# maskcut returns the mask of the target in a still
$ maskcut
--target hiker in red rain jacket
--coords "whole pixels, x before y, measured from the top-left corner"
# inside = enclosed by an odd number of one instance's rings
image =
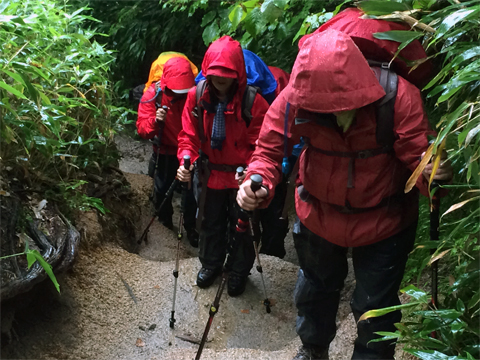
[[[252,118],[248,126],[242,115],[242,102],[247,83],[243,53],[239,43],[227,35],[209,45],[202,64],[202,72],[207,79],[207,85],[197,107],[196,88],[189,91],[182,117],[183,129],[179,134],[178,159],[182,162],[183,155],[190,155],[192,162],[199,160],[197,164],[198,171],[193,182],[199,181],[202,185],[193,187],[201,190],[201,194],[196,197],[199,202],[199,211],[197,217],[200,229],[199,257],[202,265],[197,277],[197,285],[202,288],[210,286],[221,271],[226,255],[228,239],[234,235],[236,222],[238,218],[235,197],[238,186],[235,176],[236,167],[249,165],[268,104],[260,94],[256,94],[251,111]],[[240,295],[245,289],[248,274],[253,264],[255,253],[251,242],[238,243],[228,281],[228,293],[232,296]],[[190,181],[190,172],[181,165],[176,174],[181,181]],[[198,121],[199,117],[203,117],[203,124]]]
[[[269,66],[268,67],[277,82],[277,87],[275,91],[275,99],[279,95],[282,90],[287,86],[290,78],[290,74],[285,71],[284,70],[277,67]]]
[[[172,216],[173,210],[171,199],[167,200],[163,207],[159,209],[167,191],[174,180],[179,163],[176,156],[178,143],[177,137],[182,127],[181,117],[186,99],[186,94],[194,85],[194,77],[188,60],[176,56],[165,63],[160,83],[155,82],[151,84],[141,99],[138,110],[137,129],[140,136],[147,139],[154,139],[153,152],[149,165],[149,175],[154,178],[154,197],[153,201],[160,221],[169,229],[173,228]],[[184,225],[190,243],[193,247],[198,247],[198,234],[195,228],[196,204],[193,192],[191,189],[187,197],[186,212],[184,216]]]
[[[369,343],[378,331],[395,331],[394,323],[401,320],[400,311],[358,322],[361,315],[366,311],[400,304],[397,294],[409,252],[413,249],[418,216],[418,191],[428,195],[426,176],[430,176],[433,167],[429,164],[416,184],[416,191],[404,194],[405,183],[417,166],[423,153],[428,147],[427,137],[430,133],[419,90],[400,76],[394,108],[394,140],[390,147],[380,147],[376,138],[377,120],[375,114],[375,102],[385,96],[385,92],[361,52],[349,36],[335,30],[326,30],[307,39],[302,46],[295,62],[289,84],[272,105],[267,113],[247,175],[237,194],[237,203],[246,210],[268,205],[278,181],[284,152],[284,120],[287,115],[288,139],[289,149],[302,136],[307,144],[300,156],[295,198],[298,221],[294,227],[294,240],[299,260],[300,269],[294,296],[298,311],[297,330],[303,344],[295,359],[328,359],[328,346],[336,334],[336,316],[341,291],[347,272],[347,250],[351,246],[356,285],[351,304],[354,315],[358,323],[353,359],[393,359],[395,343],[387,341]],[[449,161],[444,161],[435,176],[436,180],[449,180],[453,176]],[[265,187],[253,194],[250,187],[252,173],[262,175]]]
[[[262,227],[261,242],[261,246],[260,253],[278,257],[283,259],[286,255],[285,244],[285,238],[289,230],[289,226],[288,215],[283,214],[288,187],[289,172],[282,175],[282,181],[279,182],[275,189],[275,195],[270,204],[266,209],[261,209],[258,214],[258,217]],[[278,67],[267,66],[276,81],[277,85],[274,93],[275,99],[287,85],[291,75]]]

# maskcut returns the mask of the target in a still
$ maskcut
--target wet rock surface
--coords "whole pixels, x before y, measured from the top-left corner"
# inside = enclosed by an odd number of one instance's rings
[[[101,225],[100,214],[93,212],[83,214],[77,225],[82,236],[82,245],[76,263],[70,272],[59,276],[62,294],[56,293],[51,283],[45,281],[26,296],[2,304],[2,359],[194,359],[198,346],[194,341],[201,339],[208,317],[209,307],[215,297],[220,281],[220,277],[209,289],[199,289],[195,283],[200,264],[197,257],[197,250],[190,246],[185,235],[180,245],[180,263],[175,314],[175,330],[169,327],[174,286],[173,274],[177,245],[176,228],[172,232],[155,220],[148,235],[148,242],[137,247],[137,253],[128,252],[123,244],[130,242],[133,247],[152,216],[148,195],[151,191],[151,179],[145,175],[151,148],[149,143],[121,137],[117,142],[124,156],[120,164],[131,187],[134,203],[126,203],[138,217],[135,236],[128,234],[120,241],[113,241]],[[275,303],[270,314],[265,311],[260,275],[253,267],[244,295],[232,299],[224,292],[209,335],[209,340],[203,352],[202,359],[292,359],[300,344],[295,328],[296,310],[293,301],[293,291],[297,275],[298,264],[290,231],[286,240],[287,256],[282,260],[271,256],[261,255],[268,295]],[[351,270],[342,297],[338,318],[338,334],[331,346],[330,359],[347,359],[351,356],[356,329],[349,307],[349,301],[354,284]],[[3,318],[11,321],[10,337],[3,333]],[[174,198],[175,207],[174,224],[178,223],[179,197]],[[139,163],[139,156],[145,160]]]

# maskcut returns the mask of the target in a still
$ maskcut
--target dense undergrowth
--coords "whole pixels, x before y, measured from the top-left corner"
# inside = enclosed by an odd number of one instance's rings
[[[112,144],[114,135],[126,121],[127,109],[114,106],[115,95],[109,80],[110,69],[115,59],[111,52],[93,38],[102,34],[84,27],[86,21],[96,21],[87,14],[85,8],[74,9],[66,3],[51,0],[43,1],[4,1],[0,1],[0,42],[2,46],[0,61],[0,112],[1,126],[0,151],[2,174],[11,181],[10,185],[18,190],[27,187],[34,190],[45,192],[45,196],[74,207],[86,208],[93,207],[104,211],[101,199],[86,197],[80,188],[86,183],[85,175],[90,172],[98,173],[105,166],[114,165],[118,156]]]

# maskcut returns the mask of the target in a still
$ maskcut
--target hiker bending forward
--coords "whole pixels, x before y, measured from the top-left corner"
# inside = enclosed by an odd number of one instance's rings
[[[235,179],[235,171],[238,166],[246,166],[250,161],[268,105],[261,95],[256,93],[251,111],[252,116],[248,125],[242,114],[242,102],[247,85],[244,58],[240,44],[227,35],[209,45],[202,64],[202,72],[207,79],[206,86],[197,103],[197,90],[193,89],[189,91],[182,117],[183,129],[179,135],[178,159],[182,162],[176,174],[181,181],[191,181],[190,171],[194,168],[187,169],[183,168],[183,155],[190,155],[192,162],[197,161],[197,171],[195,178],[200,184],[194,188],[201,190],[197,198],[199,209],[196,222],[200,224],[199,257],[202,265],[197,277],[197,285],[202,288],[209,287],[221,272],[226,255],[228,240],[234,236],[238,208],[235,202],[238,185]],[[238,243],[228,281],[228,293],[232,296],[240,295],[245,289],[247,278],[254,261],[254,249],[251,241]],[[196,86],[201,89],[202,82]]]
[[[284,152],[284,118],[288,116],[288,149],[302,136],[307,144],[300,156],[295,201],[299,221],[294,227],[294,240],[300,266],[294,297],[298,312],[296,328],[303,344],[295,359],[327,359],[329,345],[336,333],[336,318],[341,290],[347,273],[347,249],[351,246],[356,283],[351,305],[356,321],[366,311],[400,304],[397,293],[401,282],[408,254],[413,248],[418,216],[418,191],[427,196],[427,179],[432,169],[430,164],[418,180],[414,191],[404,194],[405,184],[428,147],[428,121],[423,109],[419,90],[400,76],[394,109],[393,140],[391,145],[379,145],[376,135],[377,125],[383,119],[376,119],[375,102],[385,96],[385,92],[362,54],[349,36],[334,30],[328,30],[308,38],[301,48],[293,67],[290,83],[273,104],[267,113],[246,178],[237,195],[237,201],[242,208],[249,210],[268,205],[281,174],[281,163]],[[399,311],[358,323],[353,359],[393,359],[395,344],[390,341],[369,343],[378,331],[395,331],[394,323],[400,321],[401,315]],[[249,177],[256,173],[261,175],[268,190],[263,188],[252,194]],[[447,162],[438,169],[435,179],[448,180],[452,175],[451,165]]]
[[[154,80],[143,95],[138,108],[137,130],[140,136],[149,139],[155,138],[153,145],[153,153],[149,163],[149,174],[154,180],[154,193],[153,202],[159,219],[168,229],[173,229],[172,216],[174,212],[171,199],[168,199],[160,210],[160,205],[163,201],[168,190],[175,178],[177,169],[179,165],[177,158],[177,138],[182,126],[181,118],[188,90],[194,86],[194,75],[192,71],[190,62],[186,59],[181,57],[173,57],[161,66],[157,60],[152,65],[151,75]],[[184,225],[190,243],[193,247],[198,247],[198,235],[195,228],[196,204],[193,192],[190,190],[187,195],[186,213],[184,215]]]

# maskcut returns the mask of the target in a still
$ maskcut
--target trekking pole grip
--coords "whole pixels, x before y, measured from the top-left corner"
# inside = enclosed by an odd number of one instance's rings
[[[244,168],[240,166],[238,168],[237,166],[236,172],[239,178],[240,177],[244,175]]]
[[[184,162],[184,168],[188,170],[189,170],[191,163],[191,157],[189,155],[185,155],[183,156]]]
[[[254,193],[259,190],[262,186],[263,182],[263,180],[262,176],[258,174],[255,174],[250,177],[251,183],[251,189]]]

